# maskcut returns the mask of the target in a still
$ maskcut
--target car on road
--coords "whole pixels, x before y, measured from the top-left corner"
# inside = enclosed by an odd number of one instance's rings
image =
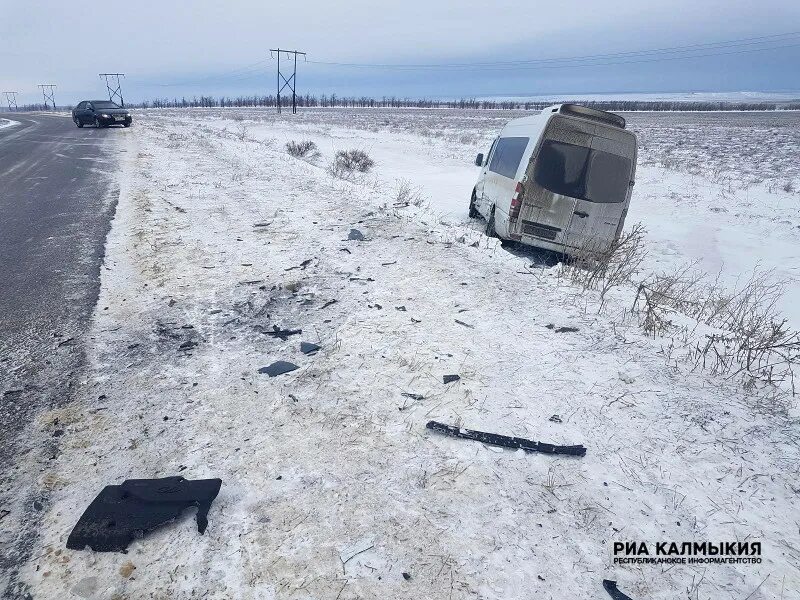
[[[538,115],[516,119],[507,123],[493,143],[487,156],[478,153],[475,164],[483,168],[473,190],[469,208],[470,217],[483,217],[487,222],[487,235],[569,255],[607,251],[619,237],[629,208],[636,166],[637,142],[635,135],[626,129],[624,117],[607,112],[572,104],[562,104],[546,108]]]
[[[128,128],[132,123],[132,118],[129,111],[113,102],[106,100],[87,100],[79,103],[72,111],[72,117],[77,127],[81,128],[85,125],[93,125],[99,128],[117,124]]]

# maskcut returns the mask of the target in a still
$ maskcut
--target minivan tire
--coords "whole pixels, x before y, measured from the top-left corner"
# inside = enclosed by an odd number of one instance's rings
[[[479,217],[479,213],[476,208],[475,203],[476,205],[476,195],[475,191],[473,191],[470,202],[469,207],[469,218],[475,218]]]
[[[94,124],[96,128],[101,128],[102,126],[98,118],[96,117],[94,120]]]
[[[491,210],[490,217],[487,223],[485,233],[488,237],[499,238],[495,228],[495,207],[493,206]]]
[[[79,120],[81,119],[74,119],[74,121],[77,127],[79,128],[83,128],[83,123]]]

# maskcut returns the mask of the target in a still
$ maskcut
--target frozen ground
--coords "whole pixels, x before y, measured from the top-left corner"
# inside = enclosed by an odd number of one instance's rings
[[[14,126],[20,124],[16,121],[10,120],[11,119],[0,118],[0,129]]]
[[[74,405],[41,416],[35,436],[62,430],[60,451],[41,471],[41,485],[51,491],[38,549],[22,576],[36,598],[403,598],[555,599],[607,598],[601,579],[611,578],[633,599],[786,599],[800,598],[797,410],[745,392],[733,382],[669,359],[663,338],[647,338],[628,313],[632,291],[618,289],[599,313],[597,294],[580,292],[554,267],[535,264],[531,254],[506,251],[466,219],[466,202],[476,173],[470,162],[509,114],[438,111],[322,111],[278,118],[262,111],[172,111],[142,115],[132,130],[120,131],[127,149],[117,215],[110,235],[89,352],[90,368]],[[631,126],[645,138],[631,219],[644,221],[650,230],[649,270],[699,258],[734,280],[758,261],[794,279],[790,293],[797,299],[798,195],[782,186],[798,180],[797,164],[766,172],[760,184],[747,179],[760,160],[735,142],[709,153],[705,168],[693,173],[705,125],[672,125],[684,142],[668,154],[663,147],[669,125],[658,116],[635,115]],[[175,475],[224,479],[204,536],[199,536],[190,516],[131,545],[128,555],[65,551],[66,537],[84,508],[103,486],[130,478]],[[613,566],[610,551],[613,541],[744,541],[762,541],[764,561],[759,565]],[[431,434],[424,427],[429,419],[551,442],[586,445],[587,457],[575,459],[513,452]],[[335,149],[364,148],[377,162],[374,173],[350,183],[333,178],[324,170]],[[323,155],[314,163],[292,158],[282,148],[289,139],[315,139]],[[409,180],[429,206],[394,207],[401,178]],[[273,380],[257,370],[275,360],[292,360],[301,368]],[[797,148],[798,120],[762,128]],[[275,325],[304,330],[282,342],[262,333]],[[299,353],[300,339],[323,346],[315,357]],[[347,241],[351,228],[364,232],[365,241]],[[460,374],[460,382],[444,385],[445,374]],[[560,334],[548,325],[576,327]]]

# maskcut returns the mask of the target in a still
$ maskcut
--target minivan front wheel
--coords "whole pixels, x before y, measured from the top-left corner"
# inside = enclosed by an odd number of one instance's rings
[[[486,230],[486,234],[488,237],[499,238],[495,228],[495,207],[493,206],[491,210],[490,217],[487,223]]]
[[[470,202],[469,207],[469,214],[468,212],[470,218],[478,218],[479,214],[476,207],[476,195],[475,191],[473,191]]]

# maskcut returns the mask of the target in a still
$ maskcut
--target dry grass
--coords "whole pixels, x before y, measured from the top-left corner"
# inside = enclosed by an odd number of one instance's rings
[[[335,177],[343,179],[350,179],[357,173],[368,173],[375,164],[368,154],[362,150],[356,149],[338,151],[335,156],[333,161],[329,167],[329,172]]]
[[[285,148],[288,154],[297,158],[304,158],[308,160],[316,160],[321,156],[317,148],[317,145],[312,140],[304,140],[297,142],[293,140],[286,143]]]

